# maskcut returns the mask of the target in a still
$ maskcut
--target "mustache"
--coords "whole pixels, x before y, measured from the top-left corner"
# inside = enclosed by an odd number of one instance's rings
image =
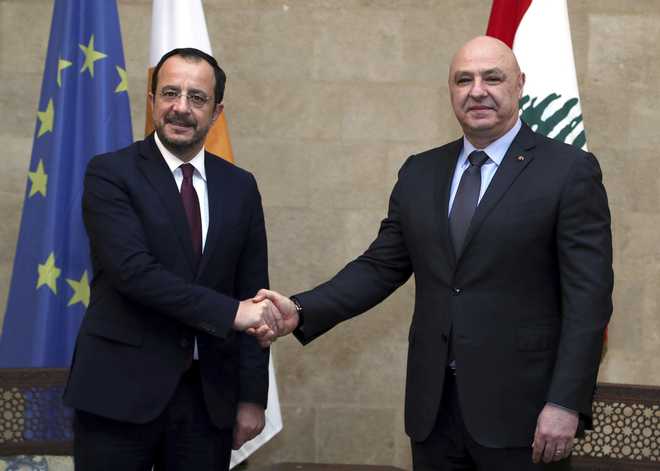
[[[468,110],[475,108],[483,108],[496,109],[497,105],[492,99],[488,99],[481,101],[477,101],[472,99],[468,99],[464,104],[464,108]]]
[[[197,124],[195,119],[189,116],[185,116],[176,114],[170,114],[165,117],[165,122],[171,124],[187,126],[196,127]]]

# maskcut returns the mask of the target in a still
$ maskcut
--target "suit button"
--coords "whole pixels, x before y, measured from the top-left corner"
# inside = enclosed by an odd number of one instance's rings
[[[453,288],[452,290],[454,295],[458,295],[460,294],[462,290],[459,288]]]
[[[187,338],[183,337],[185,338],[181,338],[180,342],[180,346],[185,349],[189,347],[190,346],[190,342]]]

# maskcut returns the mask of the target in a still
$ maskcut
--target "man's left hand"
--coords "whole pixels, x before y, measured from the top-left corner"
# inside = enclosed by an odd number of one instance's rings
[[[233,440],[232,449],[237,450],[246,442],[257,436],[263,429],[265,425],[265,411],[262,406],[254,403],[240,402],[238,405],[237,415],[233,433]]]
[[[538,463],[542,460],[546,463],[563,459],[570,455],[579,420],[576,412],[564,409],[555,405],[547,403],[539,415],[534,437],[532,459],[534,463]]]

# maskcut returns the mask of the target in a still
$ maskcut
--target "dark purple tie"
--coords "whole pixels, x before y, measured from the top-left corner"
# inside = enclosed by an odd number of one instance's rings
[[[470,165],[464,172],[461,178],[454,200],[451,210],[449,220],[450,233],[455,253],[457,258],[461,254],[468,229],[477,206],[481,187],[481,167],[489,158],[485,152],[474,150],[468,157]]]
[[[183,204],[189,224],[192,242],[195,267],[197,267],[202,254],[202,239],[201,216],[198,196],[193,185],[192,177],[193,177],[194,168],[191,164],[187,163],[180,166],[183,174],[183,181],[181,187],[181,196]]]

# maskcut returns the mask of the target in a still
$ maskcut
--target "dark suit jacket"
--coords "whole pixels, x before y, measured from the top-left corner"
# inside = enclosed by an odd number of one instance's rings
[[[268,283],[266,238],[261,199],[252,175],[207,152],[205,158],[209,208],[209,225],[204,251],[198,270],[193,270],[191,235],[179,193],[172,174],[157,147],[153,135],[120,151],[95,157],[89,163],[85,177],[83,200],[83,218],[89,238],[94,275],[91,284],[91,299],[79,333],[64,402],[75,408],[125,422],[142,423],[155,419],[164,409],[183,374],[197,337],[204,394],[213,423],[222,428],[233,427],[237,401],[246,401],[266,405],[268,382],[268,351],[260,349],[254,338],[231,330],[240,299],[249,298]]]
[[[414,312],[410,329],[406,387],[406,430],[413,440],[423,441],[433,428],[441,399],[450,334],[455,348],[458,387],[465,424],[475,440],[489,447],[530,446],[538,415],[547,401],[581,412],[589,418],[605,328],[612,311],[611,292],[613,286],[610,215],[598,163],[593,155],[534,133],[523,124],[477,208],[460,258],[456,260],[448,232],[448,204],[451,180],[463,140],[410,157],[403,166],[391,196],[388,214],[369,249],[324,285],[297,296],[305,314],[303,327],[295,334],[305,344],[337,324],[374,306],[414,274],[416,287]]]

